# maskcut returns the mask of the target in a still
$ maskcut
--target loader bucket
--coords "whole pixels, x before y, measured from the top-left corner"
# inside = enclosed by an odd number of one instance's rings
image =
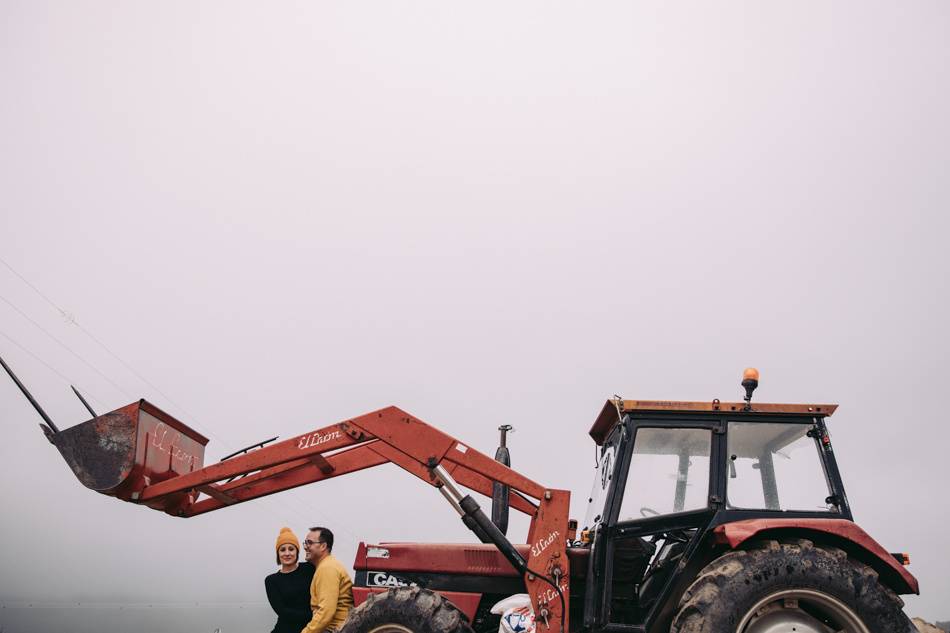
[[[48,438],[56,447],[81,483],[92,490],[127,501],[136,503],[144,487],[203,468],[204,447],[207,439],[160,409],[144,400],[136,402],[56,433],[46,425],[41,425]],[[151,507],[172,513],[194,500],[194,493],[182,492],[153,500],[147,504]]]

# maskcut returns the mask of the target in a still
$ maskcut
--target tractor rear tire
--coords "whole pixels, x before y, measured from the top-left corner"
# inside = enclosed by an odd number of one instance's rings
[[[398,587],[370,595],[363,604],[351,611],[345,624],[340,633],[473,633],[465,615],[454,605],[437,593],[417,587]]]
[[[774,631],[796,631],[802,633],[824,633],[828,631],[845,631],[849,633],[916,633],[916,628],[902,610],[903,602],[894,592],[879,581],[877,573],[867,566],[848,557],[843,550],[802,539],[789,541],[762,541],[753,549],[732,551],[715,560],[704,568],[682,597],[669,633],[770,633]]]

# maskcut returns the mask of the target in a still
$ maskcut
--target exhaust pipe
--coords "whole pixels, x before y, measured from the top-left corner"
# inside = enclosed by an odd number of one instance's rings
[[[510,491],[508,486],[494,481],[493,486],[491,517],[492,522],[503,535],[507,533],[509,519]],[[507,433],[514,430],[511,425],[503,425],[497,428],[500,432],[500,444],[496,451],[494,460],[510,468],[510,453],[506,445]]]

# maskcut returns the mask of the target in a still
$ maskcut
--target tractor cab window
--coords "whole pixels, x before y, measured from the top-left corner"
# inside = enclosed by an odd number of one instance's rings
[[[603,515],[609,487],[615,470],[616,462],[617,444],[619,440],[619,431],[613,434],[603,446],[599,447],[598,458],[595,470],[594,480],[588,502],[588,507],[584,522],[583,529],[592,529],[603,520]]]
[[[809,511],[837,509],[826,501],[830,494],[817,443],[808,433],[813,425],[805,423],[730,422],[728,429],[728,456],[727,498],[728,508]]]
[[[619,516],[620,521],[634,520],[652,516],[676,513],[706,508],[708,504],[710,469],[711,430],[705,429],[664,428],[639,428],[636,433],[632,455]]]

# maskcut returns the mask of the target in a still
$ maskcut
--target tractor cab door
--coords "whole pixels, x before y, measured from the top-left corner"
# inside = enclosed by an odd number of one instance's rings
[[[715,489],[718,478],[713,473],[714,464],[719,463],[720,443],[713,440],[722,423],[718,420],[658,419],[635,418],[628,415],[605,444],[602,456],[614,451],[614,465],[602,463],[598,475],[607,481],[604,490],[604,507],[596,532],[588,579],[585,625],[617,629],[644,626],[672,587],[677,566],[699,539],[714,515],[720,494]]]

